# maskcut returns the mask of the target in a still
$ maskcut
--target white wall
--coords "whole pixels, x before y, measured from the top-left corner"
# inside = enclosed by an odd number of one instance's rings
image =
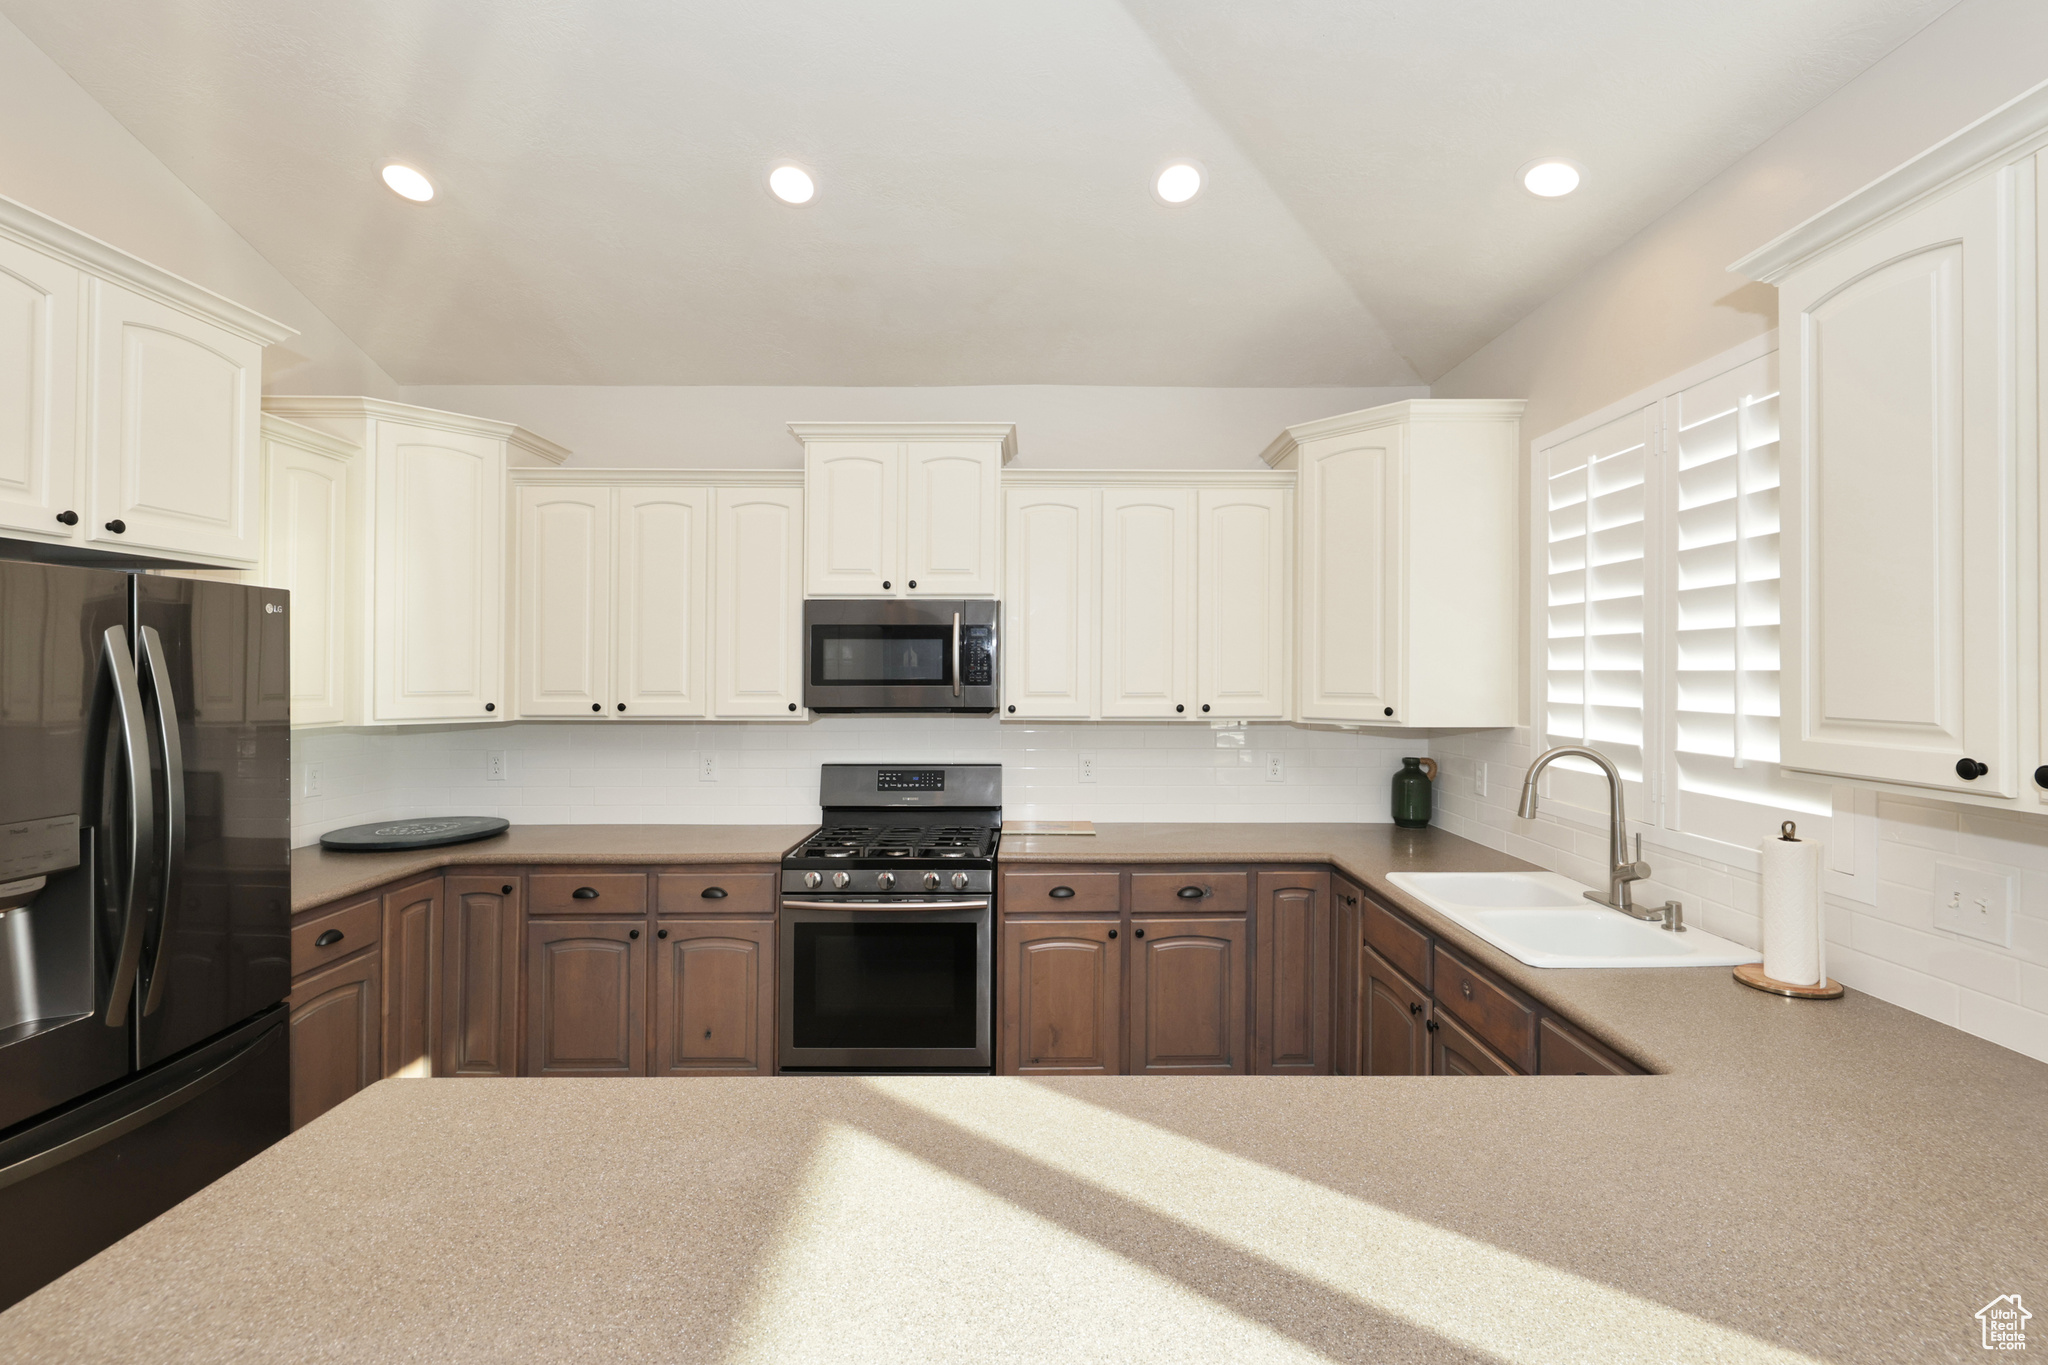
[[[980,420],[1017,422],[1019,454],[1012,468],[1261,468],[1257,455],[1283,426],[1429,394],[1428,388],[1170,388],[1018,385],[1014,386],[890,388],[735,386],[663,387],[438,386],[406,388],[403,401],[516,422],[573,450],[572,465],[589,467],[794,468],[801,465],[801,448],[785,427],[797,420]]]
[[[300,336],[266,351],[263,386],[269,392],[334,392],[396,397],[397,387],[387,374],[152,154],[11,23],[0,17],[0,194],[298,329]]]
[[[991,717],[826,717],[803,724],[518,723],[501,726],[295,732],[293,743],[293,843],[308,844],[328,830],[367,821],[452,814],[502,816],[518,823],[816,823],[821,762],[999,762],[1005,769],[1004,811],[1009,817],[1138,821],[1389,821],[1391,776],[1403,755],[1423,752],[1424,742],[1280,725],[1150,724],[1003,724]],[[504,750],[510,767],[505,781],[486,780],[485,755]],[[1076,759],[1084,753],[1097,760],[1094,783],[1079,782]],[[716,757],[717,781],[700,779],[700,756]],[[1268,780],[1266,755],[1282,756],[1283,781]],[[319,798],[304,797],[311,767],[318,767]]]

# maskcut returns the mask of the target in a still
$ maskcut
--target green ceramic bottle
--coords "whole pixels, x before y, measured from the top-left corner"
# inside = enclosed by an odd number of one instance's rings
[[[1428,757],[1405,757],[1392,779],[1392,814],[1395,825],[1406,828],[1423,828],[1429,825],[1432,813],[1432,785],[1438,769],[1436,762]]]

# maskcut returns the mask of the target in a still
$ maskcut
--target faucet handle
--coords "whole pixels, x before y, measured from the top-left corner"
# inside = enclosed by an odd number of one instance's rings
[[[1634,835],[1634,860],[1626,864],[1619,871],[1624,880],[1635,880],[1646,879],[1652,875],[1652,868],[1642,858],[1642,844],[1643,836],[1640,832]]]

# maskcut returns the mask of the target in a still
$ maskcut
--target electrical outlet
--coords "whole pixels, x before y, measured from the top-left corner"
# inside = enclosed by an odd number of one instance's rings
[[[322,773],[319,765],[309,764],[304,768],[303,787],[303,796],[308,799],[321,797],[322,791]]]
[[[1282,754],[1278,752],[1269,752],[1267,756],[1266,769],[1266,780],[1270,782],[1284,782],[1284,762]]]
[[[2012,889],[2010,876],[1943,863],[1936,863],[1934,921],[1936,927],[2001,946],[2009,944]]]
[[[1474,790],[1476,795],[1483,797],[1488,796],[1488,763],[1481,761],[1475,764],[1474,779]]]
[[[1078,781],[1085,783],[1092,783],[1096,780],[1095,773],[1095,758],[1091,755],[1078,755]]]
[[[490,781],[506,781],[508,774],[506,751],[488,751],[486,755],[486,778]]]
[[[700,755],[699,781],[704,782],[715,782],[719,781],[717,757],[715,753],[705,752]]]

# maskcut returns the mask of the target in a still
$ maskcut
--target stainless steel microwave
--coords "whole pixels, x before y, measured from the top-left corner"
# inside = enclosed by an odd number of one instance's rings
[[[999,604],[994,600],[811,599],[804,604],[805,705],[814,712],[995,712],[999,703]]]

